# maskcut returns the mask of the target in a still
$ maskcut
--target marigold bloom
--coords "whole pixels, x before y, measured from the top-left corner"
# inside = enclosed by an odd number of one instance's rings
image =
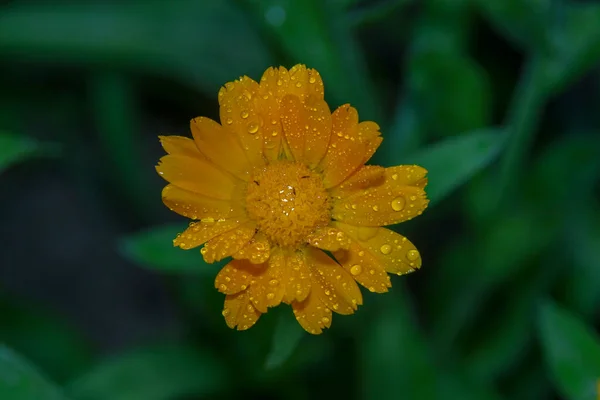
[[[246,76],[226,84],[218,93],[221,124],[201,116],[190,121],[193,139],[177,136],[164,136],[160,138],[167,155],[161,158],[157,171],[169,183],[162,192],[163,202],[172,210],[195,221],[173,241],[181,249],[191,249],[204,244],[201,253],[208,264],[229,257],[234,258],[216,276],[215,287],[226,295],[223,313],[228,327],[244,330],[255,324],[261,314],[283,302],[291,306],[298,322],[309,333],[318,334],[331,325],[332,313],[352,314],[363,301],[357,282],[372,292],[387,292],[391,285],[388,273],[403,275],[421,267],[421,257],[414,245],[404,237],[381,226],[399,223],[421,214],[428,204],[424,188],[427,182],[426,170],[415,165],[386,168],[365,164],[382,142],[378,125],[373,122],[359,122],[357,110],[346,103],[332,113],[324,99],[324,86],[318,71],[297,65],[289,70],[282,68],[269,68],[258,83]]]

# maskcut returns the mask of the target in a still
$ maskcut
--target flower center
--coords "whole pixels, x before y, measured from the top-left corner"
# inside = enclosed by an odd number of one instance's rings
[[[323,185],[322,178],[313,172],[305,165],[289,161],[279,161],[257,170],[249,181],[246,202],[246,208],[250,217],[255,220],[260,231],[267,235],[271,242],[283,247],[295,247],[305,241],[307,236],[318,228],[327,225],[330,219],[330,203],[328,194]]]

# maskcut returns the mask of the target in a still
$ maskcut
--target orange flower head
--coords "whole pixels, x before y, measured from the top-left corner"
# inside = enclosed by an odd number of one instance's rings
[[[359,283],[372,292],[387,292],[391,285],[388,273],[404,275],[421,267],[421,257],[413,244],[404,237],[382,226],[403,222],[421,214],[428,204],[424,188],[427,182],[426,170],[415,165],[386,168],[366,164],[382,141],[378,124],[369,121],[359,122],[357,110],[346,103],[332,113],[324,99],[324,86],[318,71],[298,64],[289,70],[282,68],[269,68],[258,83],[247,77],[226,84],[218,93],[221,124],[201,116],[191,121],[193,139],[177,136],[163,136],[160,141],[168,154],[161,158],[156,171],[169,182],[162,192],[163,202],[172,210],[192,220],[188,228],[174,239],[174,245],[186,250],[203,245],[200,253],[208,264],[232,256],[231,260],[216,276],[215,287],[226,295],[223,314],[228,327],[247,330],[270,308],[283,302],[290,305],[298,322],[309,333],[318,334],[331,325],[332,313],[351,314],[363,303]]]

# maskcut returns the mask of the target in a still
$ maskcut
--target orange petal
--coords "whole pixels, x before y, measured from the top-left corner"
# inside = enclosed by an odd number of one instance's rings
[[[351,240],[345,233],[336,228],[330,226],[319,229],[307,237],[307,241],[309,244],[320,249],[330,251],[336,251],[340,249],[346,249],[350,246]]]
[[[307,69],[303,64],[299,64],[292,67],[289,71],[290,78],[287,90],[287,93],[297,95],[301,100],[305,101],[307,97],[314,96],[319,99],[324,99],[324,86],[320,74],[314,69]]]
[[[357,227],[340,223],[335,223],[335,226],[347,233],[354,240],[360,245],[361,250],[365,251],[373,257],[377,259],[378,263],[388,272],[400,275],[410,273],[421,267],[422,260],[420,254],[414,245],[405,237],[395,232],[385,228],[375,228]],[[352,260],[355,261],[360,265],[360,260]]]
[[[262,233],[258,232],[252,239],[249,243],[236,253],[232,254],[235,259],[245,259],[249,260],[253,264],[261,264],[266,262],[269,258],[271,253],[270,249],[270,243],[266,236]]]
[[[304,152],[304,136],[306,132],[303,119],[303,106],[301,101],[297,96],[291,95],[286,95],[281,102],[281,122],[287,143],[294,159],[298,161],[302,160]]]
[[[335,200],[332,212],[334,219],[354,225],[367,226],[378,226],[394,224],[409,220],[422,213],[429,203],[425,191],[420,185],[424,185],[426,170],[417,166],[399,166],[385,169],[385,181],[380,185],[372,187],[345,198]]]
[[[221,220],[215,221],[211,218],[197,222],[192,222],[187,229],[173,240],[174,245],[187,250],[199,246],[223,233],[231,230],[241,225],[248,220],[240,219]]]
[[[161,158],[156,168],[157,172],[166,180],[174,185],[186,190],[213,198],[227,200],[231,199],[236,187],[236,179],[219,168],[204,158],[196,158],[183,155],[168,155]]]
[[[163,202],[170,210],[174,211],[183,216],[194,220],[199,219],[212,218],[216,220],[229,218],[242,215],[245,212],[241,206],[228,200],[220,200],[211,198],[187,191],[169,183],[162,191],[162,198]]]
[[[237,252],[241,249],[252,239],[256,232],[256,226],[254,222],[248,221],[242,225],[223,233],[207,242],[201,250],[204,260],[208,263],[219,261]]]
[[[306,259],[312,273],[312,287],[320,287],[319,294],[322,301],[327,307],[340,314],[352,314],[362,302],[362,296],[360,290],[351,275],[334,260],[327,255],[322,251],[311,247],[306,250]]]
[[[385,180],[385,168],[377,165],[365,165],[359,169],[339,185],[330,190],[331,195],[339,199],[346,197],[368,188],[382,184]]]
[[[308,333],[315,334],[322,334],[323,329],[331,327],[332,317],[332,311],[322,302],[318,291],[319,289],[314,289],[305,300],[301,302],[295,301],[292,304],[293,312],[298,322]]]
[[[284,296],[286,288],[284,278],[284,271],[280,262],[269,262],[264,271],[264,272],[254,277],[249,288],[249,294],[254,306],[260,311],[264,313],[267,312],[267,308],[276,306],[280,304]],[[247,261],[248,264],[252,265]]]
[[[320,165],[324,172],[324,183],[327,188],[337,186],[361,166],[373,153],[381,141],[377,124],[369,122],[358,123],[358,112],[347,104],[335,110],[332,115],[332,130],[330,142],[327,152]]]
[[[250,285],[251,281],[257,276],[264,273],[266,269],[266,265],[252,265],[245,260],[241,261],[233,260],[220,270],[215,279],[215,288],[220,292],[226,294],[235,294],[247,289]]]
[[[191,139],[186,137],[171,135],[173,136],[159,136],[161,144],[165,150],[168,154],[179,155],[183,155],[191,157],[203,157],[199,150],[196,146],[195,142]]]
[[[219,91],[220,117],[222,126],[237,135],[243,149],[245,150],[247,159],[252,166],[260,166],[264,165],[263,151],[263,121],[256,107],[255,98],[258,94],[258,83],[245,76],[238,80],[226,83],[224,87]]]
[[[216,122],[208,118],[203,117],[199,117],[191,120],[190,125],[194,140],[201,153],[219,167],[242,179],[247,180],[251,167],[237,137],[230,131],[224,128]]]
[[[387,292],[391,284],[390,279],[383,266],[379,260],[369,252],[364,249],[358,242],[353,242],[350,246],[348,250],[340,250],[334,253],[336,260],[342,265],[345,270],[349,272],[356,281],[372,292],[382,293]]]
[[[237,326],[237,330],[246,330],[253,326],[259,318],[261,314],[251,303],[249,299],[248,291],[244,291],[234,295],[227,295],[225,299],[223,312],[222,313],[228,326],[233,329]]]
[[[306,263],[304,254],[300,251],[290,252],[285,252],[281,251],[274,252],[270,260],[270,264],[275,264],[279,265],[283,272],[283,279],[285,283],[286,290],[283,301],[289,304],[295,301],[302,301],[306,299],[311,290],[311,273]]]

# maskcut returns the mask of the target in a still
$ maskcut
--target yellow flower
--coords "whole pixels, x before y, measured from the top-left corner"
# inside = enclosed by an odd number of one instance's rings
[[[373,292],[387,292],[391,285],[388,273],[403,275],[421,267],[421,257],[414,245],[404,237],[381,226],[399,223],[421,214],[428,204],[424,188],[427,182],[426,170],[415,165],[386,168],[365,164],[382,142],[378,124],[368,121],[359,123],[357,110],[346,103],[332,113],[324,99],[324,85],[318,72],[298,64],[289,70],[282,68],[269,68],[258,83],[247,77],[226,84],[218,93],[221,124],[201,116],[191,121],[193,139],[177,136],[163,136],[160,141],[168,154],[161,159],[156,171],[169,182],[162,192],[163,202],[172,210],[195,221],[173,241],[181,249],[190,249],[204,244],[201,253],[208,264],[229,257],[234,257],[216,276],[215,287],[226,295],[223,313],[228,327],[244,330],[252,326],[264,312],[282,302],[290,304],[298,322],[309,333],[318,334],[331,325],[332,313],[352,314],[363,301],[357,282]]]

